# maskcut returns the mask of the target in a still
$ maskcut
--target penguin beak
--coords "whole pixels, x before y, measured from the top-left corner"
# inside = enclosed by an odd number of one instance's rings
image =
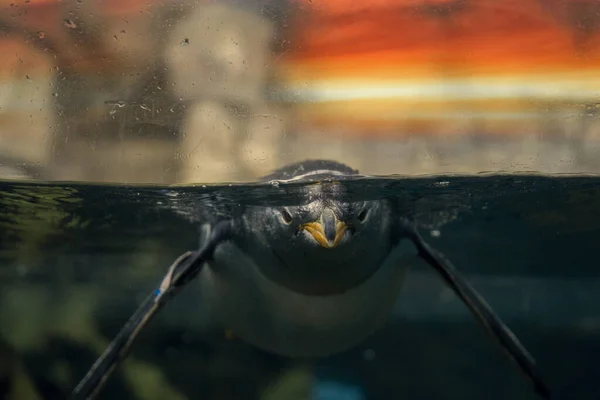
[[[301,228],[304,229],[311,234],[316,241],[324,248],[334,248],[338,246],[348,227],[344,222],[337,219],[337,217],[334,212],[326,208],[321,215],[320,220],[302,225]]]

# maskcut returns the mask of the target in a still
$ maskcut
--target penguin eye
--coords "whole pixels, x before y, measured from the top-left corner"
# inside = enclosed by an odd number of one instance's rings
[[[368,214],[368,210],[365,208],[366,209],[362,209],[360,213],[358,214],[357,218],[361,223],[365,221]]]
[[[284,209],[281,210],[281,216],[284,223],[288,225],[292,222],[292,217],[288,210],[284,208]]]

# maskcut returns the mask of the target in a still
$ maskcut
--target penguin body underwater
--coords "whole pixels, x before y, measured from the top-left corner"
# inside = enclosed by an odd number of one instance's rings
[[[344,188],[338,181],[358,176],[357,172],[342,164],[325,161],[309,161],[288,166],[265,177],[261,181],[292,182],[317,181],[318,184],[303,187],[303,203],[278,207],[262,206],[245,207],[233,238],[216,249],[214,257],[200,273],[199,278],[205,299],[223,324],[237,336],[269,352],[292,357],[318,357],[342,351],[359,343],[388,320],[407,271],[407,249],[399,244],[398,225],[393,218],[393,203],[388,199],[372,201],[346,202]]]
[[[365,177],[346,165],[326,160],[311,160],[285,166],[262,178],[259,183],[302,183],[300,199],[289,204],[240,206],[234,211],[223,209],[218,201],[200,212],[204,214],[199,250],[185,253],[174,262],[158,287],[137,310],[75,389],[72,399],[94,398],[118,362],[125,357],[136,336],[159,309],[196,278],[202,288],[203,299],[215,313],[224,327],[232,330],[236,336],[266,351],[293,357],[318,357],[342,351],[358,344],[387,321],[402,287],[411,258],[418,256],[437,272],[448,287],[459,297],[489,334],[531,381],[540,398],[550,399],[550,392],[537,373],[535,361],[511,331],[445,257],[423,240],[412,221],[407,219],[398,203],[392,198],[378,198],[374,200],[352,200],[347,195],[343,181]]]

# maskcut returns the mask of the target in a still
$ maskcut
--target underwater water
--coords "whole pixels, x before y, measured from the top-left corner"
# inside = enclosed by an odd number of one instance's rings
[[[178,255],[198,246],[198,223],[210,217],[215,204],[236,206],[246,204],[272,205],[299,202],[304,184],[261,184],[182,187],[145,187],[46,183],[0,182],[0,399],[62,399],[69,393]],[[396,399],[536,399],[531,386],[432,270],[418,263],[411,270],[388,324],[355,348],[320,360],[294,360],[268,354],[229,336],[211,320],[210,311],[198,302],[197,292],[191,287],[166,306],[138,337],[127,361],[120,365],[98,398],[143,399]],[[445,254],[477,289],[532,353],[557,399],[599,399],[600,353],[600,177],[481,176],[474,177],[368,178],[344,182],[350,199],[361,200],[393,195],[401,199],[427,241]]]

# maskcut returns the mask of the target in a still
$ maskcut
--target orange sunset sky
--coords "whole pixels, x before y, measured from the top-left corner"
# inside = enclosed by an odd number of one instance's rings
[[[351,125],[363,128],[401,129],[408,124],[413,128],[436,129],[436,125],[452,123],[460,125],[467,119],[478,119],[507,131],[513,126],[538,118],[539,111],[549,105],[562,109],[592,102],[600,95],[600,2],[595,0],[374,0],[367,2],[351,0],[291,0],[292,13],[284,30],[287,49],[274,60],[282,85],[296,104],[299,121],[307,124]],[[32,0],[26,4],[22,1],[0,0],[1,13],[18,15],[9,20],[31,32],[42,30],[65,44],[63,62],[77,64],[83,74],[110,67],[110,55],[102,55],[101,48],[91,54],[69,45],[69,35],[65,33],[59,8],[68,2],[53,0]],[[122,1],[97,2],[96,11],[107,17],[138,16],[152,5],[160,5],[166,2],[132,0]],[[5,50],[16,44],[5,39],[0,44]],[[15,4],[29,12],[15,14]]]

